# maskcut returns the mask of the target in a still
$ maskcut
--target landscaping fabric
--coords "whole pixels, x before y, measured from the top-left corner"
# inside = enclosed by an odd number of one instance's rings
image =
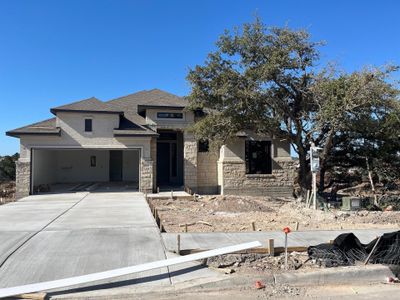
[[[369,263],[376,264],[381,264],[400,265],[400,231],[384,234],[378,242],[378,238],[375,239],[367,244],[361,243],[357,237],[352,233],[347,233],[339,235],[333,242],[332,244],[327,243],[309,247],[308,252],[309,258],[315,260],[326,267],[354,265],[357,262],[364,262],[373,249],[376,243],[377,244],[369,260]]]

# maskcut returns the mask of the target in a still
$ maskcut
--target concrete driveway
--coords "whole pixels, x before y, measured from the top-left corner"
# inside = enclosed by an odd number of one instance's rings
[[[97,193],[81,192],[60,194],[30,196],[19,201],[0,206],[0,288],[58,279],[129,266],[152,261],[165,259],[166,255],[158,229],[147,204],[142,194],[133,192]],[[157,279],[157,285],[171,284],[167,268],[139,274],[120,278],[115,280],[120,285],[124,283],[134,283]]]

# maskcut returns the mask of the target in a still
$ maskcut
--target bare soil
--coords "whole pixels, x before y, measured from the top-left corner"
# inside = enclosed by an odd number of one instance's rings
[[[0,205],[10,202],[16,201],[15,200],[15,193],[16,191],[15,186],[15,182],[13,181],[9,181],[11,182],[0,182]]]
[[[331,209],[327,211],[315,210],[306,207],[304,203],[291,198],[279,198],[240,196],[204,196],[197,200],[150,200],[155,207],[166,232],[185,232],[184,224],[188,224],[188,232],[237,232],[252,231],[252,222],[254,222],[256,230],[262,231],[279,230],[287,226],[294,228],[298,222],[298,230],[364,229],[373,228],[392,228],[400,226],[400,211],[352,211],[348,212],[337,209]]]

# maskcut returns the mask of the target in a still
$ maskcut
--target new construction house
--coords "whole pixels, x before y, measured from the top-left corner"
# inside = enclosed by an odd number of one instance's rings
[[[186,188],[198,193],[243,194],[258,195],[291,195],[293,187],[293,161],[290,156],[290,144],[286,141],[281,141],[269,136],[259,136],[245,131],[238,133],[237,138],[223,146],[217,151],[210,151],[207,141],[197,141],[189,128],[203,114],[186,109],[188,105],[187,99],[156,89],[139,92],[108,101],[100,101],[95,97],[50,109],[54,117],[40,122],[9,131],[7,135],[20,138],[20,158],[17,163],[17,199],[41,191],[41,185],[51,187],[58,184],[71,185],[86,183],[120,182],[140,191],[150,193],[164,187],[175,189]]]

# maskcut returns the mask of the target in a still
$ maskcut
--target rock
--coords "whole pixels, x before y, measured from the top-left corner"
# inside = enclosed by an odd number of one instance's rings
[[[389,211],[393,211],[394,209],[392,205],[390,205],[386,207],[384,211],[386,212]]]

